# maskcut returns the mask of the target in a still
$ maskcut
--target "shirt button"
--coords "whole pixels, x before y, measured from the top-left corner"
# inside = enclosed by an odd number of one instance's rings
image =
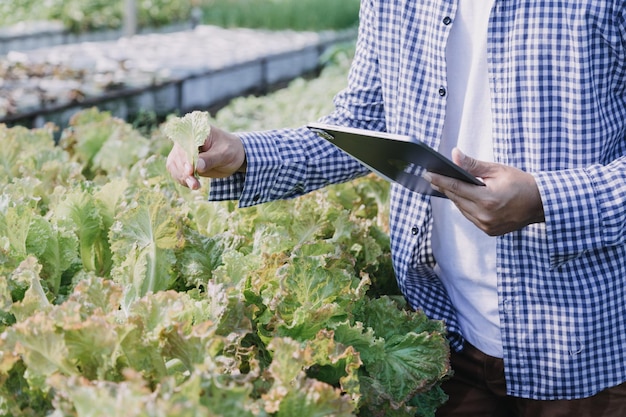
[[[445,16],[447,17],[444,17],[443,22],[444,25],[449,25],[452,21],[452,20],[449,16]]]
[[[258,202],[260,200],[261,196],[260,194],[255,194],[257,195],[254,195],[252,200],[255,202]]]
[[[419,231],[418,227],[413,227],[411,230],[412,235],[416,235],[420,232]]]
[[[445,88],[441,87],[438,91],[439,95],[442,97],[444,97],[446,94],[447,93]]]

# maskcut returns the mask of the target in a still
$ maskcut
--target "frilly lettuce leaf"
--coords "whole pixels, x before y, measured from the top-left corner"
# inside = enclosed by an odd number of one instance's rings
[[[347,347],[336,344],[333,340],[332,332],[321,331],[315,338],[305,343],[300,343],[290,338],[274,338],[267,348],[273,353],[273,359],[268,371],[271,375],[273,382],[273,386],[263,397],[266,411],[282,417],[295,416],[311,417],[334,416],[354,416],[355,406],[358,395],[358,382],[356,378],[356,372],[361,363],[358,355],[351,347]],[[315,366],[318,370],[320,366],[327,367],[338,367],[339,374],[345,374],[341,379],[341,387],[351,395],[342,395],[342,390],[326,382],[308,377],[305,370]]]
[[[176,277],[173,267],[176,261],[174,251],[184,245],[180,220],[164,196],[158,192],[146,191],[136,196],[136,200],[123,210],[118,212],[114,223],[110,230],[111,250],[113,254],[113,264],[112,275],[115,280],[123,285],[127,291],[124,306],[127,307],[132,301],[149,293],[169,289]]]
[[[203,145],[211,130],[209,113],[201,111],[194,111],[182,117],[173,117],[168,120],[164,127],[165,134],[175,143],[182,147],[186,153],[190,164],[195,172],[195,166],[198,155],[198,148]]]
[[[151,151],[149,140],[142,136],[138,131],[134,130],[131,126],[120,121],[115,121],[118,123],[111,123],[113,129],[108,139],[103,143],[98,152],[93,156],[92,163],[94,170],[102,170],[108,173],[110,177],[114,174],[121,175],[125,175],[126,172],[134,163],[147,157]]]
[[[421,409],[419,415],[430,416],[443,398],[437,388],[441,380],[450,373],[449,354],[449,346],[445,338],[445,330],[442,322],[429,320],[422,312],[414,312],[399,308],[398,304],[390,297],[384,296],[361,304],[356,316],[363,323],[365,328],[372,329],[378,340],[368,338],[371,342],[368,347],[365,337],[360,341],[354,332],[343,330],[340,338],[343,343],[353,343],[362,356],[368,376],[362,378],[362,387],[367,404],[363,404],[363,409],[380,409],[387,406],[396,409],[408,407],[415,396],[420,395],[420,401],[422,405],[429,403],[424,395],[431,393],[439,398],[429,402],[433,409],[426,410]]]
[[[47,311],[52,307],[41,284],[40,274],[42,267],[34,256],[28,256],[13,272],[9,277],[9,283],[27,288],[23,295],[22,299],[12,304],[9,311],[14,315],[17,321],[21,321],[26,319],[37,312],[43,311]]]
[[[67,194],[56,208],[56,215],[59,222],[74,231],[80,242],[79,249],[83,267],[88,271],[92,271],[102,274],[107,274],[111,266],[111,255],[108,238],[108,232],[113,219],[106,223],[99,206],[92,193],[80,190],[76,190]]]
[[[0,270],[16,268],[17,264],[30,255],[34,255],[42,266],[41,276],[45,279],[46,289],[56,295],[59,291],[63,272],[69,269],[77,259],[78,239],[67,230],[49,222],[49,220],[30,209],[21,205],[17,207],[8,207],[5,213],[0,212],[0,236],[3,236],[2,243],[3,247],[0,251],[8,255],[8,259],[0,264]]]
[[[355,416],[354,412],[354,408],[347,396],[342,396],[339,390],[329,385],[314,379],[307,379],[298,390],[291,389],[281,403],[276,417],[283,417],[299,416],[304,417],[320,417],[331,416],[342,417]]]
[[[15,324],[5,333],[6,343],[5,347],[19,355],[27,366],[29,371],[37,385],[43,386],[44,382],[42,377],[59,371],[67,375],[75,375],[79,373],[75,365],[74,360],[70,355],[65,340],[65,335],[58,331],[55,319],[49,316],[44,312],[39,312],[26,320]]]
[[[331,327],[335,323],[344,321],[352,303],[362,296],[358,280],[344,269],[334,267],[332,258],[292,256],[289,262],[275,270],[273,278],[267,277],[277,282],[266,281],[260,293],[267,308],[263,315],[259,317],[259,323],[266,325],[265,330],[271,330],[277,335],[288,336],[298,340],[304,340],[314,337],[320,329]]]
[[[29,173],[34,172],[42,166],[37,162],[45,155],[55,151],[55,146],[53,136],[53,131],[49,126],[39,129],[30,129],[20,126],[9,128],[5,124],[0,124],[0,136],[2,139],[2,145],[0,148],[0,178],[6,178],[6,183],[10,182],[13,178],[22,177]]]

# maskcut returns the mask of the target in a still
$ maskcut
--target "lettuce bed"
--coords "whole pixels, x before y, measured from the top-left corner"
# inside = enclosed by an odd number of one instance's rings
[[[149,139],[124,122],[94,109],[77,114],[55,145],[52,126],[37,130],[0,126],[0,332],[0,415],[105,416],[430,416],[445,397],[438,386],[450,371],[443,325],[407,309],[394,284],[386,225],[388,185],[372,176],[297,198],[238,210],[232,202],[208,203],[204,190],[194,192],[177,185],[165,170],[165,156],[171,144],[158,129]]]

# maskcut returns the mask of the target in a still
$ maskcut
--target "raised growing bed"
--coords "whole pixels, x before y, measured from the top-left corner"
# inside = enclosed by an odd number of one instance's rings
[[[3,82],[0,86],[0,123],[38,127],[50,121],[64,127],[73,113],[81,109],[95,106],[111,112],[115,116],[125,119],[146,111],[161,115],[201,108],[210,108],[239,95],[265,91],[271,86],[317,70],[320,65],[320,57],[333,45],[354,39],[354,30],[318,33],[314,32],[270,31],[243,29],[225,29],[213,26],[199,26],[192,30],[163,34],[150,34],[99,42],[85,42],[19,52],[13,51],[0,60],[0,70]]]

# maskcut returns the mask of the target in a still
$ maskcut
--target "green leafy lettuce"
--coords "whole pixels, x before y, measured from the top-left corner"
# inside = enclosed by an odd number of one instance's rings
[[[206,202],[206,190],[190,190],[179,185],[167,172],[165,160],[172,144],[165,131],[188,139],[191,165],[210,130],[208,114],[200,112],[166,122],[167,128],[156,130],[150,139],[144,138],[128,124],[105,113],[92,109],[76,114],[55,147],[51,126],[35,130],[0,126],[3,145],[0,149],[0,415],[89,417],[115,415],[160,417],[165,415],[242,417],[341,416],[430,417],[446,397],[439,384],[450,373],[444,325],[428,320],[421,311],[410,311],[398,291],[391,263],[388,232],[388,184],[372,176],[319,190],[295,199],[238,209],[235,202]],[[295,102],[337,89],[316,87],[312,92],[302,83],[293,91]],[[232,130],[245,119],[265,120],[255,103],[244,112],[252,117],[231,117],[231,123],[219,123]],[[273,116],[301,114],[268,107]]]
[[[196,161],[198,157],[198,148],[203,145],[211,130],[209,113],[201,111],[194,111],[181,117],[172,117],[166,123],[164,127],[164,132],[172,141],[180,146],[187,154],[189,164],[193,167],[195,173]]]

